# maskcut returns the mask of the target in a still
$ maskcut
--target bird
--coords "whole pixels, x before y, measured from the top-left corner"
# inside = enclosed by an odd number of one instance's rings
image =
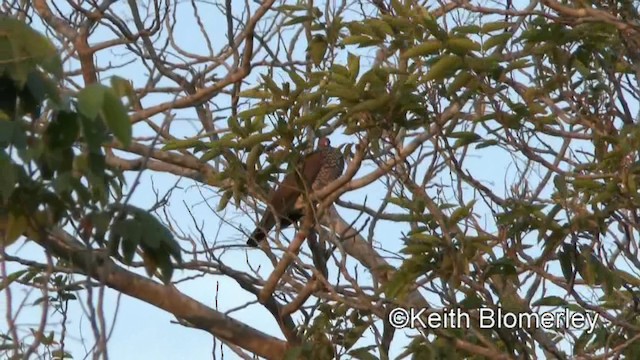
[[[338,148],[331,147],[329,138],[323,137],[319,139],[317,149],[304,157],[299,166],[292,172],[286,175],[282,182],[267,195],[267,207],[263,216],[247,241],[248,246],[255,247],[266,238],[268,232],[280,221],[281,228],[285,228],[297,221],[304,215],[304,204],[301,198],[306,190],[318,191],[342,175],[345,163],[344,157]]]

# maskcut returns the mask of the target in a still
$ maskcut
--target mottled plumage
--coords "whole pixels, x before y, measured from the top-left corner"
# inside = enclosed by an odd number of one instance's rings
[[[345,163],[342,153],[336,148],[331,147],[329,138],[321,138],[315,151],[305,156],[297,170],[285,176],[281,184],[269,194],[267,207],[263,216],[257,227],[247,241],[247,245],[256,247],[258,243],[266,238],[266,234],[277,224],[277,216],[283,229],[302,217],[304,211],[301,199],[306,189],[316,191],[321,189],[342,175]]]

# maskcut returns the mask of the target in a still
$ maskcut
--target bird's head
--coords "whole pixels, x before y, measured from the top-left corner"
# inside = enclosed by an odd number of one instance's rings
[[[328,137],[323,137],[319,139],[318,147],[321,148],[330,147],[330,141]]]

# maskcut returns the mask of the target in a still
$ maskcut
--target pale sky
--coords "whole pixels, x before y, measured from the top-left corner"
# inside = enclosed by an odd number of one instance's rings
[[[131,359],[212,359],[212,335],[199,330],[186,328],[171,322],[175,320],[172,315],[140,301],[107,289],[105,293],[105,317],[114,328],[108,344],[110,359],[126,360]],[[197,188],[190,179],[182,179],[170,197],[168,211],[184,233],[198,238],[185,204],[190,207],[198,222],[203,224],[208,243],[244,245],[246,238],[240,231],[222,222],[213,212],[219,200],[214,188]],[[245,292],[233,281],[221,276],[205,275],[177,285],[184,293],[211,307],[222,311],[233,309],[255,298]],[[465,163],[466,169],[499,195],[509,191],[504,184],[511,184],[517,171],[512,154],[500,149],[486,148],[472,151],[473,160]],[[66,347],[78,360],[82,358],[94,341],[90,326],[81,304],[83,300],[70,302]],[[177,180],[176,176],[145,171],[132,199],[132,204],[147,209],[156,202],[155,191],[162,196]],[[192,10],[189,3],[181,5],[175,41],[187,50],[203,54],[207,51],[193,22],[180,20],[182,16],[189,19]],[[233,312],[231,316],[269,334],[283,338],[272,316],[258,304]],[[24,287],[12,286],[14,315],[26,293],[29,297],[15,322],[36,327],[41,316],[39,308],[30,305],[40,294],[33,292],[27,294]],[[246,269],[247,253],[254,264],[260,262],[263,267],[270,268],[265,256],[258,250],[247,251],[245,247],[237,247],[222,254],[223,261],[236,269]],[[387,251],[396,252],[402,248],[401,231],[406,230],[392,223],[383,222],[376,227],[375,238]],[[340,199],[361,203],[366,195],[368,205],[376,209],[386,191],[382,183],[377,182],[362,190],[343,195]],[[139,87],[147,78],[146,70],[138,64],[131,64],[110,73],[132,80]],[[215,43],[222,46],[226,41],[221,34],[225,31],[225,23],[218,13],[210,11],[211,17],[205,23]],[[34,245],[20,242],[8,249],[8,253],[35,260],[44,260],[42,249]],[[231,203],[220,215],[235,224],[241,224],[248,233],[252,228],[253,222]],[[188,137],[194,134],[194,126],[182,120],[172,125],[172,135]],[[391,358],[403,351],[408,339],[403,335],[416,333],[398,331],[392,346]],[[102,51],[97,56],[98,65],[119,61],[123,48],[116,51]],[[494,231],[493,222],[486,206],[479,200],[473,210],[488,223],[488,231]],[[349,50],[369,57],[362,57],[361,74],[365,70],[374,50],[359,50],[350,46]],[[143,100],[143,107],[166,101],[166,97],[151,95]],[[336,133],[330,138],[335,146],[355,140]],[[112,38],[111,34],[99,28],[92,42]],[[339,213],[349,221],[354,218],[355,212],[338,207]],[[195,119],[194,111],[176,111],[178,118]],[[0,314],[6,315],[6,294],[0,294]],[[358,277],[364,282],[371,278],[359,263]],[[50,315],[50,328],[60,330],[54,325],[60,322],[60,315]],[[136,125],[133,134],[138,136],[148,134],[144,126]],[[194,272],[176,271],[174,279],[192,276]],[[211,101],[224,107],[228,98],[220,96]],[[266,68],[256,68],[249,79],[255,80]],[[238,358],[231,350],[224,349],[224,359]],[[357,178],[371,171],[372,166],[366,166],[358,172]],[[439,177],[433,180],[451,186],[451,179]],[[363,342],[372,338],[368,331],[366,337],[352,348],[368,345]],[[473,192],[465,188],[466,201],[473,198]],[[126,177],[131,184],[137,173],[127,173]],[[428,296],[430,303],[439,304],[439,299]],[[533,187],[540,179],[532,176],[530,180]],[[347,266],[352,271],[356,262],[348,261]],[[203,195],[209,199],[209,207],[202,202]],[[9,263],[8,273],[18,268]],[[220,359],[220,341],[215,352]],[[23,335],[29,332],[25,325],[21,330]],[[446,188],[443,193],[451,195],[451,188]],[[2,320],[0,330],[4,331],[6,326]],[[103,74],[102,83],[109,83]],[[345,51],[340,57],[344,64]],[[263,270],[261,274],[265,277],[269,274]],[[357,224],[363,224],[364,216]]]

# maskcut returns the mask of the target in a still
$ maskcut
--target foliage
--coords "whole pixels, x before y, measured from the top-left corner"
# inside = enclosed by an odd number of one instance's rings
[[[43,36],[18,20],[2,17],[0,21],[0,52],[5,56],[0,64],[3,103],[1,109],[0,172],[4,175],[0,192],[2,221],[4,230],[3,245],[7,247],[25,233],[36,241],[45,241],[48,229],[71,222],[82,225],[83,240],[92,242],[91,231],[96,228],[96,241],[104,240],[104,235],[111,226],[109,244],[114,250],[112,255],[121,256],[130,264],[138,244],[151,275],[159,265],[166,281],[170,280],[173,269],[169,255],[180,261],[180,250],[171,233],[146,211],[125,204],[114,211],[112,205],[124,200],[122,194],[123,177],[120,171],[106,164],[105,153],[113,136],[125,146],[131,143],[131,123],[118,93],[126,91],[126,87],[109,87],[99,84],[88,85],[75,96],[64,98],[57,87],[62,75],[61,61],[54,46]],[[35,122],[41,117],[47,118],[46,127],[39,129]],[[43,103],[47,105],[47,113],[40,115]],[[123,242],[121,254],[116,251],[121,241]],[[131,229],[138,231],[138,237],[132,236]]]
[[[345,4],[265,1],[239,8],[192,3],[193,20],[184,32],[177,5],[148,7],[149,19],[140,18],[141,5],[114,4],[105,9],[71,7],[70,16],[48,17],[45,4],[15,12],[33,14],[60,39],[59,46],[19,19],[0,17],[0,217],[3,250],[13,250],[25,237],[45,249],[55,263],[39,263],[18,252],[2,259],[23,267],[7,275],[0,290],[19,285],[55,289],[55,294],[43,294],[37,302],[60,310],[89,288],[73,282],[78,273],[172,313],[185,325],[209,332],[232,350],[253,353],[266,358],[447,359],[611,357],[638,358],[640,351],[638,336],[638,206],[639,91],[638,10],[628,1],[518,3],[502,8],[474,2],[428,2],[393,0]],[[296,232],[272,232],[266,260],[242,247],[244,226],[254,227],[255,211],[283,172],[293,170],[319,135],[331,135],[352,162],[343,186],[326,196],[337,198],[335,212],[319,220],[327,229],[316,229],[321,240],[295,255],[285,240]],[[592,332],[568,327],[498,327],[393,329],[387,318],[392,308],[428,308],[431,313],[460,310],[476,319],[485,307],[523,314],[561,311],[599,317]],[[246,292],[221,302],[221,308],[240,312],[239,302],[257,299],[261,312],[273,316],[279,327],[266,330],[249,323],[240,325],[220,309],[206,307],[172,285],[220,276],[233,281]],[[142,175],[146,169],[180,180],[150,207],[130,199],[156,185]],[[7,332],[5,348],[20,356],[31,347]],[[43,346],[65,352],[43,328],[33,331]],[[126,60],[103,61],[104,49],[124,50]],[[203,21],[198,11],[221,9],[220,20]],[[131,272],[141,268],[164,283],[145,282]],[[208,39],[226,23],[224,46]],[[203,37],[194,51],[186,44],[197,28]],[[62,251],[59,238],[67,247],[91,253],[92,261],[84,262],[80,251]],[[85,86],[76,86],[79,73],[67,69],[67,62],[79,66]],[[110,87],[91,80],[99,75],[110,75]],[[329,263],[329,272],[322,271],[321,261]],[[178,190],[187,189],[173,205]],[[192,186],[177,185],[186,177]],[[176,202],[186,209],[179,217]],[[220,229],[210,219],[221,218]]]

